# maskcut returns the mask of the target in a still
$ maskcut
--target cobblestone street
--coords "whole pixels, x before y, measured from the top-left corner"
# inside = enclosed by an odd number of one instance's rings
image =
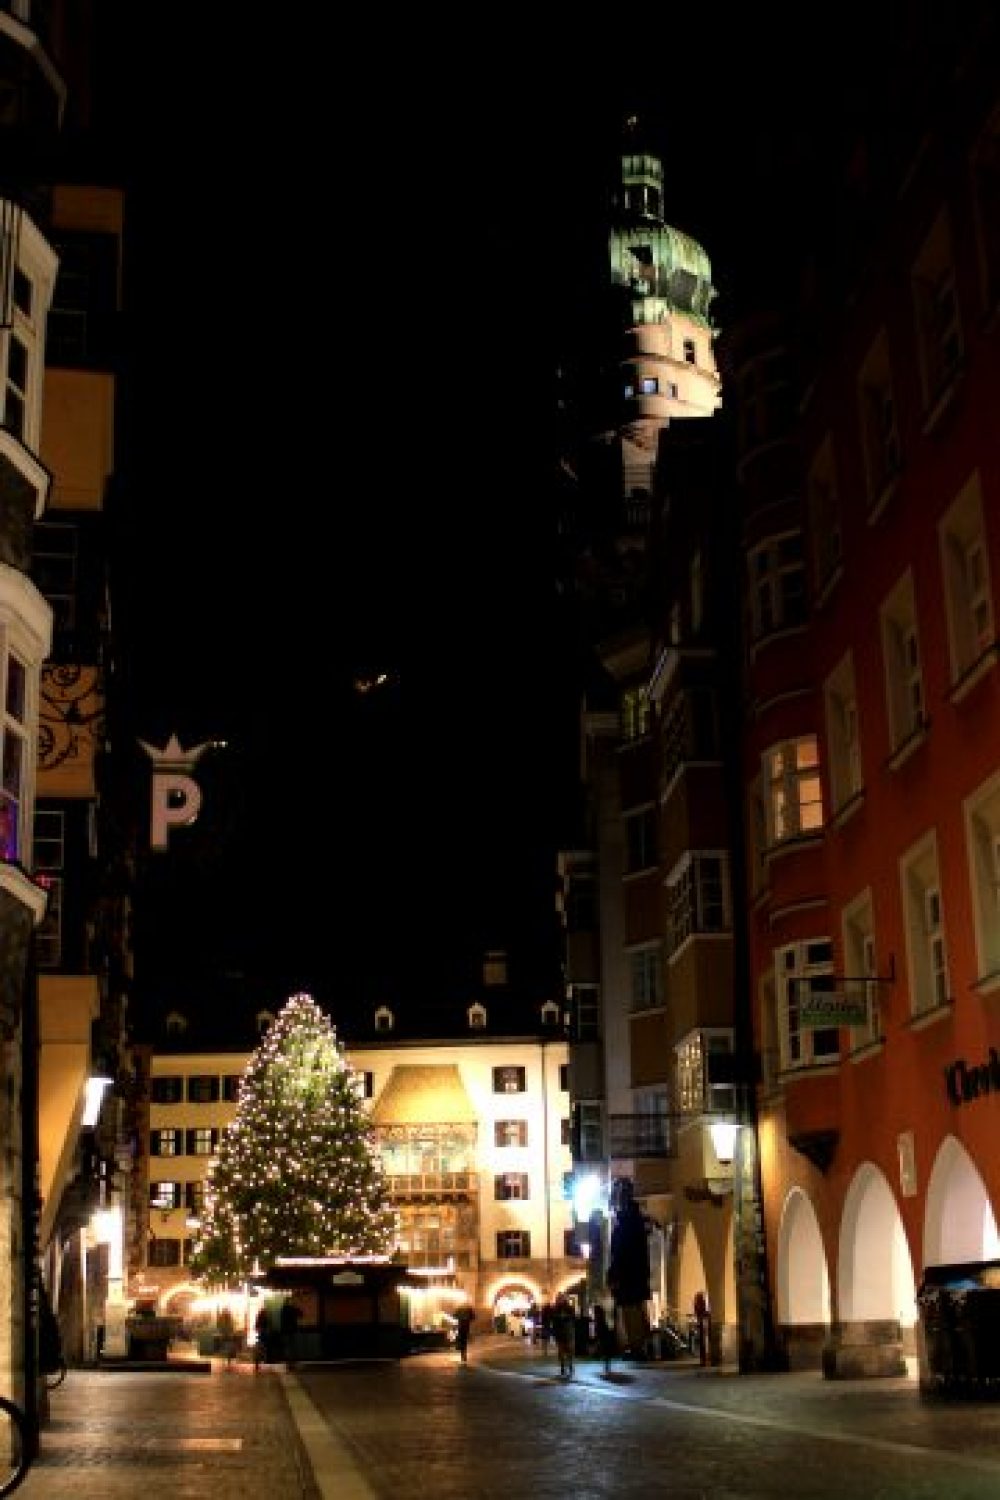
[[[19,1492],[27,1500],[163,1500],[196,1496],[227,1500],[383,1500],[415,1493],[430,1500],[566,1500],[621,1500],[663,1494],[679,1500],[835,1500],[860,1494],[877,1500],[994,1500],[1000,1492],[1000,1407],[993,1403],[923,1401],[911,1379],[828,1382],[817,1373],[741,1376],[730,1370],[701,1370],[694,1362],[615,1366],[609,1379],[595,1360],[579,1360],[572,1383],[559,1381],[556,1360],[523,1341],[492,1335],[474,1342],[467,1368],[449,1353],[365,1364],[277,1369],[255,1376],[246,1364],[198,1375],[73,1370],[52,1396],[52,1421],[43,1434],[42,1454]]]

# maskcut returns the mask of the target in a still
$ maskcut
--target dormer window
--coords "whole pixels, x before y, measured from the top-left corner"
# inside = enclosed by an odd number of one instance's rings
[[[188,1022],[186,1017],[177,1010],[173,1010],[165,1017],[165,1028],[168,1035],[173,1036],[178,1036],[183,1034],[187,1030]]]
[[[468,1022],[470,1029],[478,1030],[485,1029],[487,1022],[487,1013],[485,1008],[481,1003],[477,1002],[469,1007],[467,1012]]]
[[[394,1016],[392,1010],[386,1006],[381,1006],[376,1009],[374,1019],[375,1028],[376,1032],[382,1033],[391,1031],[394,1026]]]
[[[263,1036],[273,1023],[275,1019],[274,1013],[266,1009],[262,1009],[256,1013],[255,1021],[258,1034]]]
[[[541,1006],[541,1017],[543,1027],[548,1028],[554,1027],[558,1025],[560,1017],[560,1007],[554,1000],[548,1000]]]

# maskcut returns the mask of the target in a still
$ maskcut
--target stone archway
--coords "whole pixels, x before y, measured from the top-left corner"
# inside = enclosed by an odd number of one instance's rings
[[[940,1144],[929,1179],[925,1202],[923,1237],[923,1264],[930,1265],[1000,1258],[1000,1242],[995,1215],[981,1175],[964,1146],[953,1136],[948,1136]]]
[[[916,1287],[911,1255],[898,1206],[886,1176],[871,1162],[860,1164],[844,1199],[839,1236],[836,1294],[837,1319],[823,1353],[824,1371],[830,1379],[904,1375],[908,1373],[903,1354],[916,1355],[915,1327],[917,1320]]]
[[[800,1188],[794,1188],[788,1195],[783,1209],[779,1231],[776,1274],[777,1314],[791,1368],[818,1368],[821,1363],[823,1344],[829,1331],[831,1312],[830,1280],[826,1254],[815,1210],[807,1194]]]

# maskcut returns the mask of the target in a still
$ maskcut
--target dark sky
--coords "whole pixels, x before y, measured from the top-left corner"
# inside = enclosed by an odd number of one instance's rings
[[[574,641],[556,602],[545,482],[550,458],[553,378],[561,340],[576,318],[606,167],[623,113],[637,106],[660,134],[671,220],[705,242],[724,293],[773,230],[749,185],[790,179],[808,127],[835,130],[874,54],[858,51],[851,8],[778,6],[624,18],[617,33],[581,28],[580,12],[544,33],[489,12],[478,34],[384,15],[307,32],[307,13],[203,7],[195,27],[126,5],[117,78],[128,201],[123,486],[129,520],[134,709],[145,738],[226,739],[201,765],[207,805],[201,824],[146,870],[139,899],[140,983],[174,986],[228,972],[366,1003],[384,992],[433,1004],[484,945],[505,946],[548,982],[556,846],[575,837]],[[394,683],[380,695],[356,695],[353,678],[383,668]],[[867,33],[873,46],[899,7],[875,5]]]

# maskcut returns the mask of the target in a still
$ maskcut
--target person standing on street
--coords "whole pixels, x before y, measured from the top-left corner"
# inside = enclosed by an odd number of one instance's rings
[[[467,1354],[472,1321],[474,1320],[474,1313],[472,1308],[467,1304],[458,1308],[455,1314],[456,1326],[456,1347],[460,1356],[461,1363],[467,1363]]]
[[[593,1310],[593,1321],[596,1352],[603,1361],[605,1374],[609,1374],[611,1370],[611,1362],[616,1346],[615,1330],[613,1325],[609,1319],[604,1306],[600,1303],[596,1303]]]
[[[707,1366],[709,1359],[711,1321],[709,1305],[704,1291],[699,1291],[695,1296],[693,1302],[693,1308],[698,1331],[699,1351],[699,1358],[701,1366]]]
[[[575,1335],[575,1316],[573,1306],[564,1294],[558,1294],[553,1309],[553,1328],[560,1365],[560,1377],[571,1379],[574,1371]]]

